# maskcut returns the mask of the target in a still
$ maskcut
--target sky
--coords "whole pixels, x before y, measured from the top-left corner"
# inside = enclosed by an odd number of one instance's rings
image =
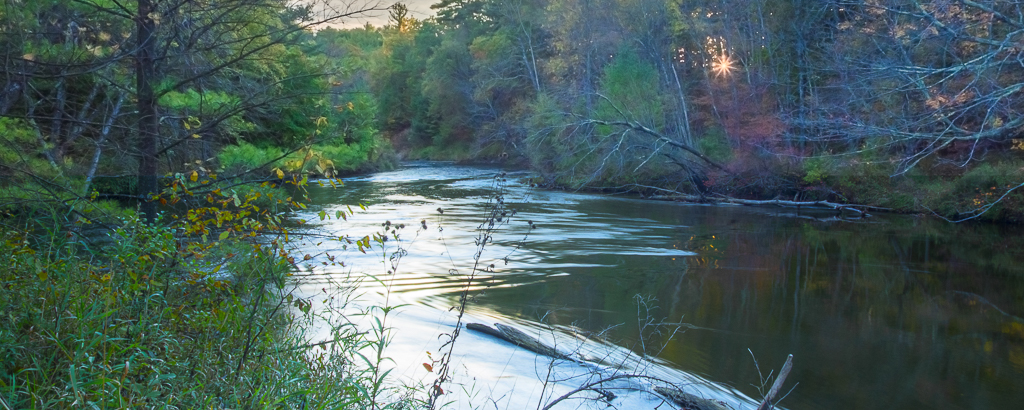
[[[373,0],[333,0],[331,2],[339,5],[347,3],[352,5],[352,7],[363,7],[377,3],[380,4],[379,8],[384,9],[397,2],[402,2],[408,7],[410,16],[419,19],[424,19],[434,14],[429,5],[436,4],[439,0]],[[360,27],[364,25],[368,22],[373,25],[378,26],[382,26],[388,22],[388,15],[387,11],[379,11],[343,20],[340,26],[345,27]]]

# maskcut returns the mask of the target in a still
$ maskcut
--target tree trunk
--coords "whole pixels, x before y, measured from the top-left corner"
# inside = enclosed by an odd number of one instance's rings
[[[120,111],[125,98],[125,94],[120,94],[110,114],[107,118],[101,130],[100,137],[96,142],[94,153],[87,172],[82,194],[84,196],[89,196],[89,192],[91,184],[94,179],[98,168],[102,153],[103,147],[110,132],[114,122],[120,114]]]
[[[157,187],[156,170],[156,146],[158,134],[158,121],[156,101],[154,93],[155,74],[156,24],[151,15],[155,10],[155,5],[152,0],[139,0],[136,21],[138,36],[138,47],[136,53],[136,69],[138,124],[138,135],[139,163],[137,187],[137,193],[141,202],[141,209],[147,222],[151,223],[155,221],[156,207],[152,199]]]
[[[673,77],[679,96],[681,112],[683,117],[682,120],[683,142],[688,145],[692,146],[694,145],[694,141],[691,130],[689,115],[685,94],[682,87],[679,79],[679,75],[675,66],[675,61],[671,60],[669,64],[672,70]]]
[[[50,141],[53,147],[47,148],[43,147],[48,151],[47,156],[53,161],[58,162],[62,162],[61,144],[61,135],[63,131],[64,118],[67,102],[66,77],[66,73],[62,72],[56,84],[56,95],[55,106],[50,131]]]

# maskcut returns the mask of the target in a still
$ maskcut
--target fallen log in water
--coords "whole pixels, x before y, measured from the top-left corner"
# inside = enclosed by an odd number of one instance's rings
[[[660,395],[686,410],[731,410],[726,404],[718,401],[702,398],[695,395],[684,392],[680,389],[664,387],[655,387],[654,391]]]
[[[549,357],[577,362],[583,361],[575,359],[538,339],[523,332],[513,327],[497,323],[494,327],[478,323],[467,323],[465,328],[504,340],[539,354]],[[653,392],[686,410],[732,410],[726,404],[719,401],[705,399],[695,395],[684,392],[680,389],[671,387],[654,387]],[[545,409],[550,408],[556,403],[575,393],[585,390],[595,390],[596,386],[606,381],[628,378],[656,379],[647,376],[631,375],[624,375],[620,374],[588,385],[575,390],[548,404]],[[657,380],[664,383],[668,383],[663,380]]]
[[[770,200],[751,200],[720,196],[716,198],[701,197],[699,196],[679,193],[672,195],[658,195],[647,197],[652,199],[680,201],[704,203],[728,203],[753,206],[764,206],[771,205],[783,207],[799,207],[832,209],[838,211],[849,211],[857,213],[862,217],[867,217],[872,216],[865,210],[870,210],[887,211],[889,209],[857,204],[842,204],[825,201],[803,201],[781,200],[776,199]]]
[[[516,345],[539,354],[553,358],[574,361],[580,361],[558,350],[554,346],[549,346],[537,338],[531,336],[513,327],[501,324],[495,324],[496,329],[486,325],[477,323],[468,323],[465,328],[487,334],[510,342]]]
[[[469,323],[465,325],[467,329],[490,335],[499,338],[504,339],[504,336],[496,329],[486,325],[478,323]]]
[[[849,210],[857,213],[863,217],[871,216],[867,212],[858,208],[867,208],[863,205],[840,204],[826,201],[800,201],[778,200],[747,200],[728,197],[722,197],[721,202],[741,204],[742,205],[755,205],[759,206],[768,205],[773,205],[787,207],[817,207],[828,208],[840,211]]]

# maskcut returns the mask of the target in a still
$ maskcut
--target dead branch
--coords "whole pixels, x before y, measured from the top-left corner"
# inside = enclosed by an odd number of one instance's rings
[[[849,210],[859,214],[862,217],[867,217],[871,215],[859,208],[870,208],[866,205],[844,204],[840,204],[827,201],[806,201],[774,200],[750,200],[734,198],[722,196],[721,202],[745,205],[752,205],[756,206],[773,205],[784,207],[820,207],[833,209],[839,211]]]
[[[657,140],[687,152],[699,158],[709,165],[719,170],[731,175],[732,172],[694,148],[688,145],[675,140],[664,135],[657,131],[643,125],[637,122],[625,121],[609,121],[593,119],[585,119],[582,124],[593,125],[600,125],[624,127],[628,129],[655,137]]]
[[[774,401],[792,368],[793,355],[790,354],[775,380],[771,388],[760,405],[757,410],[769,410],[774,408]]]

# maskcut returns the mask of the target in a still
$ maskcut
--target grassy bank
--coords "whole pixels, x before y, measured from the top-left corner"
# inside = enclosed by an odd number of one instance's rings
[[[615,173],[611,175],[540,168],[540,184],[550,188],[616,193],[637,192],[647,196],[673,193],[696,195],[703,190],[707,200],[713,200],[717,195],[756,200],[827,201],[840,204],[853,204],[884,209],[894,213],[925,214],[954,221],[975,220],[1002,223],[1024,223],[1024,159],[1006,158],[963,166],[950,162],[929,161],[902,173],[894,173],[892,163],[885,161],[852,160],[839,158],[817,157],[811,158],[780,160],[776,158],[730,164],[731,173],[712,170],[703,175],[704,188],[698,189],[687,173],[677,169],[642,175]]]
[[[1003,223],[1024,223],[1024,191],[1015,188],[1024,180],[1024,161],[1012,159],[995,160],[963,166],[949,162],[930,161],[901,174],[894,174],[891,165],[885,162],[853,161],[833,161],[825,159],[805,159],[799,172],[790,176],[793,189],[775,194],[810,200],[828,200],[841,203],[859,204],[883,208],[899,213],[921,213],[953,220],[975,219]]]
[[[267,201],[267,191],[254,189],[245,194],[218,192],[209,194],[207,207],[193,207],[150,226],[132,217],[105,221],[54,217],[49,220],[0,219],[0,260],[6,261],[0,279],[0,408],[19,408],[377,408],[381,378],[358,358],[357,351],[373,343],[347,323],[332,324],[331,343],[310,345],[307,333],[321,312],[311,309],[312,302],[296,297],[289,277],[294,264],[306,256],[288,254],[288,230],[280,226],[283,215],[257,205]],[[282,198],[273,200],[289,207],[299,203]]]

